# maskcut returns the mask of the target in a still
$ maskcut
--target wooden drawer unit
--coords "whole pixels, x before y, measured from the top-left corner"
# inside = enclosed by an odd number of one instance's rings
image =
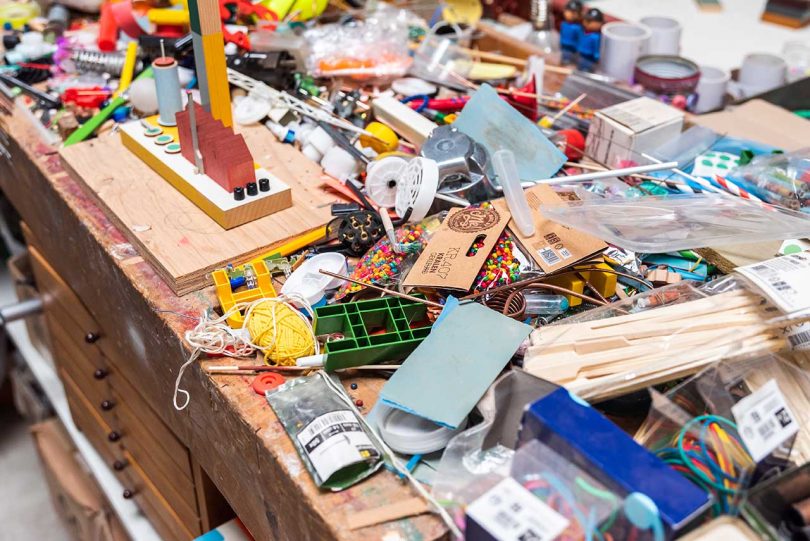
[[[204,474],[195,476],[191,457],[188,450],[146,401],[133,382],[123,375],[117,363],[125,362],[122,354],[111,351],[116,343],[105,340],[101,327],[75,294],[34,247],[30,247],[34,272],[45,305],[44,309],[60,375],[64,383],[72,415],[76,424],[111,467],[125,488],[125,497],[133,497],[160,535],[169,541],[188,541],[217,525],[209,523],[208,516],[223,517],[224,502]]]
[[[111,467],[120,471],[116,466],[121,464],[124,459],[124,453],[120,443],[120,433],[106,423],[98,414],[94,412],[92,406],[72,378],[64,370],[60,370],[60,376],[63,382],[68,403],[74,422],[79,430],[81,430],[93,446]]]
[[[167,501],[151,481],[151,479],[132,455],[126,453],[128,464],[124,471],[127,478],[125,485],[138,505],[164,540],[169,541],[188,541],[201,535],[199,516],[193,524],[186,521],[176,512],[176,507],[173,502]]]
[[[90,404],[93,410],[111,427],[117,428],[118,424],[114,411],[116,404],[110,384],[110,371],[104,358],[90,359],[80,350],[78,345],[70,337],[70,332],[63,329],[71,322],[57,319],[50,312],[46,317],[53,347],[53,356],[60,369],[68,374]]]

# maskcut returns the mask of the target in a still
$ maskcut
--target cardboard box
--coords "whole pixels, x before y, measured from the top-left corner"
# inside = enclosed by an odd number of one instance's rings
[[[35,425],[30,428],[51,494],[55,508],[76,541],[128,541],[128,537],[80,455],[73,445],[72,441],[59,420],[55,418]]]
[[[15,409],[28,423],[39,423],[55,415],[51,404],[41,387],[27,365],[21,363],[11,371],[10,378]],[[16,351],[14,355],[20,355]]]
[[[641,97],[597,111],[591,122],[586,142],[589,153],[593,159],[609,167],[617,167],[621,161],[647,162],[640,154],[652,151],[678,136],[682,130],[684,119],[684,112],[647,97]]]
[[[21,254],[10,257],[6,263],[13,281],[17,298],[20,301],[38,297],[39,293],[36,287],[28,251]],[[53,365],[52,360],[50,339],[45,320],[44,314],[37,314],[24,319],[31,342],[40,354]]]

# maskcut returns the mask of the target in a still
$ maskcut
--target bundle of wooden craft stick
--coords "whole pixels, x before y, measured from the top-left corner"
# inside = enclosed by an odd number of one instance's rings
[[[782,349],[786,343],[779,328],[768,321],[779,315],[778,311],[754,293],[741,289],[704,298],[621,316],[572,324],[562,323],[538,329],[531,334],[531,344],[524,361],[524,368],[532,374],[565,386],[588,400],[606,398],[694,373],[710,363],[726,358]]]

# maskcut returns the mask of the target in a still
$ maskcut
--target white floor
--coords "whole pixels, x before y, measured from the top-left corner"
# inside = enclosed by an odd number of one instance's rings
[[[0,541],[18,541],[26,539],[35,539],[39,541],[70,541],[70,536],[53,507],[48,489],[35,448],[26,423],[17,415],[12,405],[0,407],[0,503]]]

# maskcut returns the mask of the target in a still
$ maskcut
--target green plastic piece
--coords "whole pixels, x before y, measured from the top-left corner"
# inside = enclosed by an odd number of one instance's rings
[[[353,303],[337,304],[316,308],[314,328],[316,336],[337,333],[343,334],[343,338],[326,342],[325,349],[326,355],[325,367],[327,371],[405,359],[431,332],[431,324],[428,319],[426,304],[393,297],[386,297]]]

